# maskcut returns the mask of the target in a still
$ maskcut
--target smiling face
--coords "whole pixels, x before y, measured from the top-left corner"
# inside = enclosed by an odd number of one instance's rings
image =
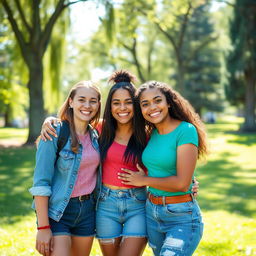
[[[120,88],[121,89],[118,89],[113,93],[111,103],[111,111],[112,115],[119,125],[120,124],[124,124],[131,123],[134,114],[133,109],[133,101],[131,96],[128,90]]]
[[[155,125],[157,125],[165,122],[165,121],[170,119],[169,110],[170,105],[167,102],[165,95],[157,88],[153,88],[151,89],[147,89],[142,92],[140,98],[140,105],[143,116],[146,120]]]
[[[73,99],[69,98],[69,104],[72,109],[73,107],[74,120],[76,121],[89,123],[95,116],[98,113],[100,104],[98,92],[93,89],[94,88],[86,87],[81,87],[76,89],[76,91],[75,95]]]

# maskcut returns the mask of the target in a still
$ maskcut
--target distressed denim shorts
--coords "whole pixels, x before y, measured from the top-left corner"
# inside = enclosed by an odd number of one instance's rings
[[[100,239],[111,239],[119,237],[147,237],[146,225],[146,221],[145,204],[147,196],[146,188],[134,188],[118,190],[114,190],[103,186],[99,199],[98,205],[96,213],[96,237]]]
[[[71,198],[59,222],[56,221],[50,218],[49,220],[50,222],[52,232],[54,236],[62,235],[75,236],[87,237],[88,236],[95,236],[95,203],[94,196],[92,194],[88,200],[81,201],[77,198]]]
[[[153,250],[155,256],[175,255],[176,256],[188,256],[192,255],[201,240],[203,231],[203,224],[200,209],[195,199],[191,200],[193,201],[182,203],[161,205],[157,205],[147,200],[146,205],[147,226],[149,245]]]

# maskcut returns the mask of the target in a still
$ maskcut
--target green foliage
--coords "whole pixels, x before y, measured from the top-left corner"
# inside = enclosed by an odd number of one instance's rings
[[[226,86],[226,93],[228,98],[233,105],[238,104],[244,103],[246,82],[245,74],[246,70],[254,67],[255,71],[256,63],[256,39],[254,35],[255,33],[255,25],[256,25],[253,21],[253,17],[255,14],[255,7],[256,9],[255,1],[247,0],[243,1],[237,0],[234,6],[234,12],[233,17],[230,23],[230,37],[233,44],[233,49],[231,50],[227,61],[229,73],[230,73],[229,82]]]
[[[226,93],[228,98],[232,104],[243,104],[245,109],[245,121],[242,128],[247,131],[256,131],[255,115],[256,103],[256,72],[255,74],[256,66],[256,18],[255,14],[256,8],[256,3],[252,0],[236,0],[234,6],[234,15],[230,25],[230,35],[233,46],[228,59],[227,64],[230,75],[229,78],[229,82],[226,86]]]
[[[210,6],[209,4],[202,4],[193,11],[185,37],[182,57],[185,61],[185,82],[184,80],[186,90],[185,94],[188,99],[193,105],[197,112],[201,113],[202,109],[219,112],[223,110],[222,102],[223,102],[222,90],[220,82],[220,51],[217,49],[215,41],[217,38],[209,10]]]
[[[170,65],[170,59],[166,57],[166,46],[159,40],[156,28],[149,23],[147,17],[141,14],[140,9],[149,10],[152,6],[153,1],[142,1],[126,0],[122,4],[118,4],[115,6],[115,32],[114,37],[111,42],[105,37],[104,19],[102,20],[103,24],[92,37],[86,49],[88,49],[91,56],[89,59],[93,59],[94,66],[99,67],[105,70],[128,69],[137,75],[140,82],[144,82],[151,79],[156,79],[168,81],[168,73]]]
[[[220,69],[221,65],[220,60],[220,52],[217,48],[217,37],[210,9],[210,5],[209,1],[172,1],[170,5],[169,1],[164,1],[161,8],[156,9],[155,15],[151,17],[152,22],[156,25],[159,31],[164,37],[164,42],[172,48],[173,63],[175,67],[171,75],[171,77],[177,88],[192,104],[198,113],[201,113],[202,109],[206,109],[214,111],[221,111],[222,109],[220,102],[222,90],[220,82]]]
[[[64,67],[67,48],[66,36],[68,32],[70,24],[70,10],[65,10],[56,23],[53,32],[51,40],[44,59],[44,63],[45,67],[44,72],[44,83],[43,81],[45,104],[45,108],[48,113],[54,113],[57,111],[60,104],[63,100],[63,71]]]
[[[26,114],[25,112],[28,104],[27,103],[28,98],[27,95],[27,91],[24,85],[24,79],[27,75],[27,71],[24,67],[24,63],[21,59],[20,52],[18,46],[15,42],[9,25],[7,19],[5,19],[2,12],[0,12],[0,17],[2,20],[0,27],[0,75],[0,114],[5,115],[5,125],[12,125],[12,120],[18,117],[21,118],[25,118]]]
[[[115,6],[115,36],[110,45],[104,33],[104,26],[100,26],[98,30],[93,36],[88,46],[90,53],[96,67],[100,67],[106,70],[123,68],[128,69],[137,75],[140,82],[144,82],[148,80],[159,80],[169,83],[177,89],[181,91],[183,95],[191,101],[196,110],[200,113],[204,108],[213,111],[222,111],[223,93],[221,78],[221,57],[218,47],[217,37],[212,17],[209,8],[210,4],[206,1],[141,1],[127,0]]]
[[[113,5],[113,4],[108,1],[106,1],[105,4],[105,8],[106,14],[104,19],[102,19],[102,23],[105,28],[104,32],[105,30],[106,37],[110,43],[112,42],[114,33],[115,33],[115,11]]]

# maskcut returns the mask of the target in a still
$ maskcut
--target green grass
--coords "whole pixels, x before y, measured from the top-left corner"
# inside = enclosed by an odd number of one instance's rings
[[[207,126],[209,136],[211,152],[206,163],[200,162],[196,171],[196,175],[200,182],[200,190],[198,200],[204,215],[205,229],[203,238],[194,256],[233,256],[256,255],[256,186],[256,134],[241,134],[236,132],[241,121],[240,119],[226,119],[224,121]],[[27,255],[39,255],[34,250],[35,232],[35,217],[33,212],[30,208],[31,197],[27,190],[31,186],[35,152],[33,148],[27,147],[23,148],[0,148],[0,256]],[[0,144],[5,140],[11,138],[15,140],[25,141],[26,130],[0,128]],[[91,256],[101,255],[97,241],[95,241]],[[153,255],[148,247],[142,256],[148,256]]]

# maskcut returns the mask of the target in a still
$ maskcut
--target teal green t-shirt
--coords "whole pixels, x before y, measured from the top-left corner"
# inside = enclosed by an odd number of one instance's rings
[[[147,167],[148,171],[148,176],[153,177],[159,177],[176,176],[176,165],[177,147],[184,144],[193,144],[198,147],[198,135],[195,126],[188,122],[182,121],[176,129],[174,129],[171,133],[160,135],[156,129],[154,129],[147,145],[142,155],[143,164]],[[153,194],[157,196],[168,196],[181,195],[191,193],[192,183],[190,189],[186,192],[169,192],[149,187],[149,191]]]

